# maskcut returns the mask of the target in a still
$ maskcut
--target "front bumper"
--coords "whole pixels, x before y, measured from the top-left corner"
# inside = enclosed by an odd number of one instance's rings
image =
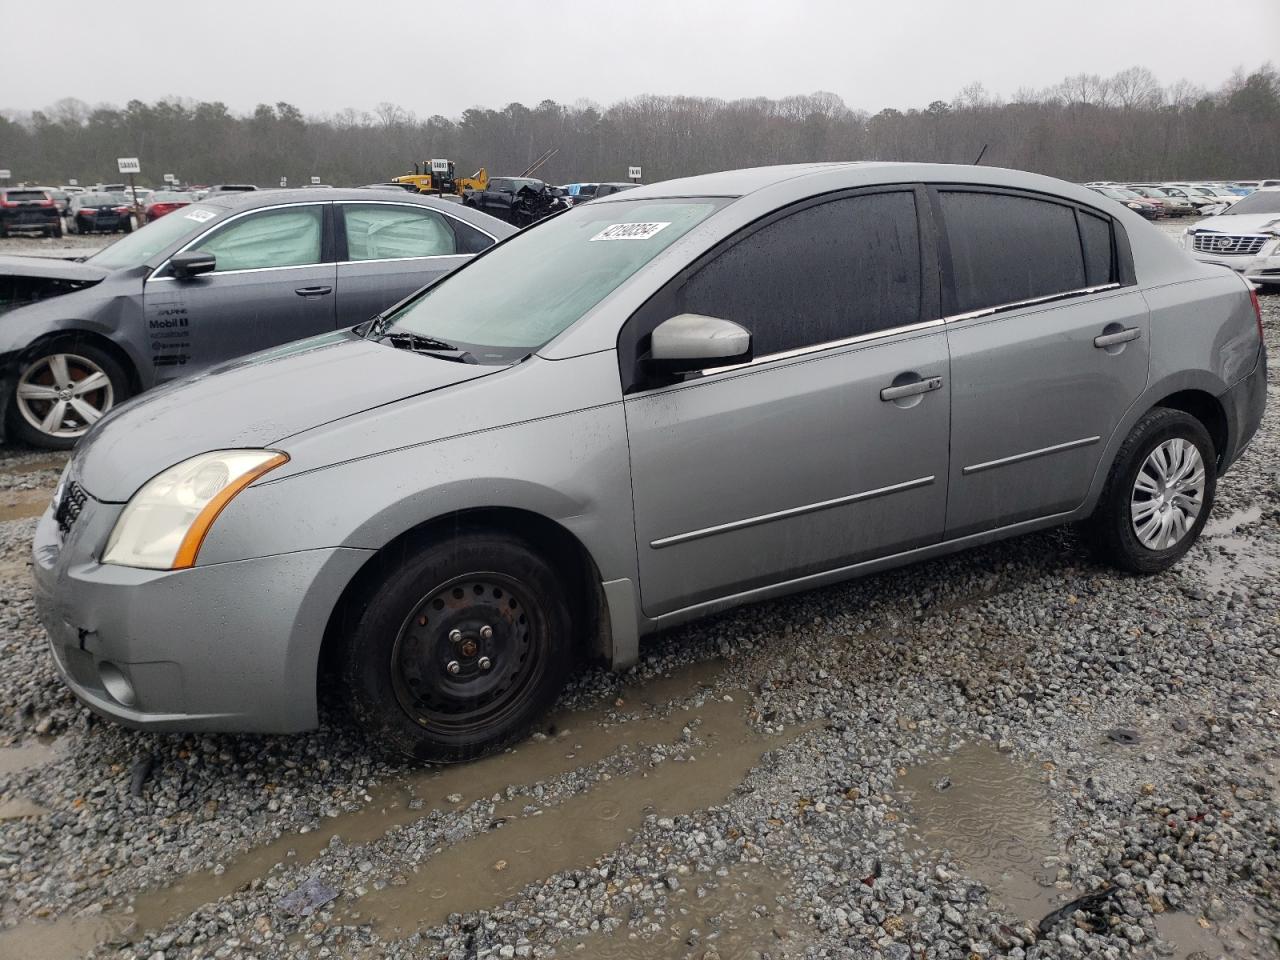
[[[1188,242],[1185,246],[1189,254],[1201,262],[1210,263],[1229,268],[1243,276],[1246,280],[1260,285],[1273,284],[1280,284],[1280,237],[1266,242],[1256,255],[1230,256],[1197,251]]]
[[[179,571],[159,571],[99,564],[95,558],[123,506],[89,500],[64,540],[49,509],[38,523],[33,549],[36,608],[46,629],[55,666],[75,695],[95,712],[129,726],[146,729],[283,733],[310,729],[317,725],[316,682],[321,642],[332,610],[346,584],[372,553],[362,550],[333,548],[201,566]]]

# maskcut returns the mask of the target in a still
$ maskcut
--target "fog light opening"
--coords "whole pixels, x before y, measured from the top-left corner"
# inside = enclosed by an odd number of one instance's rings
[[[108,661],[104,661],[99,664],[98,670],[100,679],[108,695],[125,707],[133,707],[137,706],[137,697],[131,682],[116,665]]]

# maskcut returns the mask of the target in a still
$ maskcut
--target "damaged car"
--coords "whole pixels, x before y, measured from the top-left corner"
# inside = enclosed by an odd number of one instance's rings
[[[534,178],[497,177],[490,180],[487,189],[479,191],[467,191],[463,201],[464,205],[484,212],[518,227],[523,227],[568,208],[567,198],[561,197],[545,182]]]
[[[514,232],[512,227],[485,214],[430,198],[346,189],[318,197],[315,191],[224,193],[184,207],[132,233],[79,263],[25,256],[0,256],[0,419],[5,435],[42,448],[68,448],[112,407],[145,390],[239,356],[366,320]]]
[[[35,599],[58,674],[93,711],[144,730],[294,732],[316,727],[323,679],[375,745],[431,762],[467,760],[515,744],[551,706],[580,657],[625,669],[638,662],[640,637],[734,607],[1080,520],[1106,562],[1148,576],[1172,568],[1199,538],[1223,478],[1257,431],[1266,401],[1267,368],[1258,301],[1241,277],[1194,260],[1127,208],[1062,180],[988,167],[866,162],[781,166],[723,172],[644,186],[584,204],[522,231],[373,321],[256,355],[135,401],[99,423],[76,450],[34,535]]]

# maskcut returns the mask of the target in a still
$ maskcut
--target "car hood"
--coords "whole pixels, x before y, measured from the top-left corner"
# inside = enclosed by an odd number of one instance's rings
[[[1280,213],[1245,214],[1237,215],[1226,213],[1199,221],[1191,226],[1190,230],[1203,230],[1229,234],[1272,233],[1280,232]]]
[[[64,280],[87,284],[102,281],[111,271],[90,264],[46,257],[5,255],[0,257],[0,276],[12,276]]]
[[[481,377],[504,368],[496,366],[454,362],[362,339],[346,331],[338,331],[246,357],[200,375],[148,392],[108,414],[77,446],[70,472],[91,496],[107,502],[126,502],[141,485],[164,469],[195,455],[215,449],[275,447],[294,434],[383,405]]]

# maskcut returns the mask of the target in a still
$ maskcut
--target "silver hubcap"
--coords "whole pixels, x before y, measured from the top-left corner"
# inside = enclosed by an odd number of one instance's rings
[[[1153,450],[1140,469],[1131,496],[1131,517],[1134,530],[1142,545],[1153,550],[1166,550],[1180,542],[1195,523],[1202,509],[1205,489],[1205,467],[1199,451],[1195,445],[1185,439],[1177,438],[1166,441]]]
[[[54,354],[35,361],[22,375],[16,389],[16,400],[21,416],[34,428],[51,437],[72,438],[81,436],[112,407],[114,398],[110,378],[97,364],[85,357],[73,354]]]

